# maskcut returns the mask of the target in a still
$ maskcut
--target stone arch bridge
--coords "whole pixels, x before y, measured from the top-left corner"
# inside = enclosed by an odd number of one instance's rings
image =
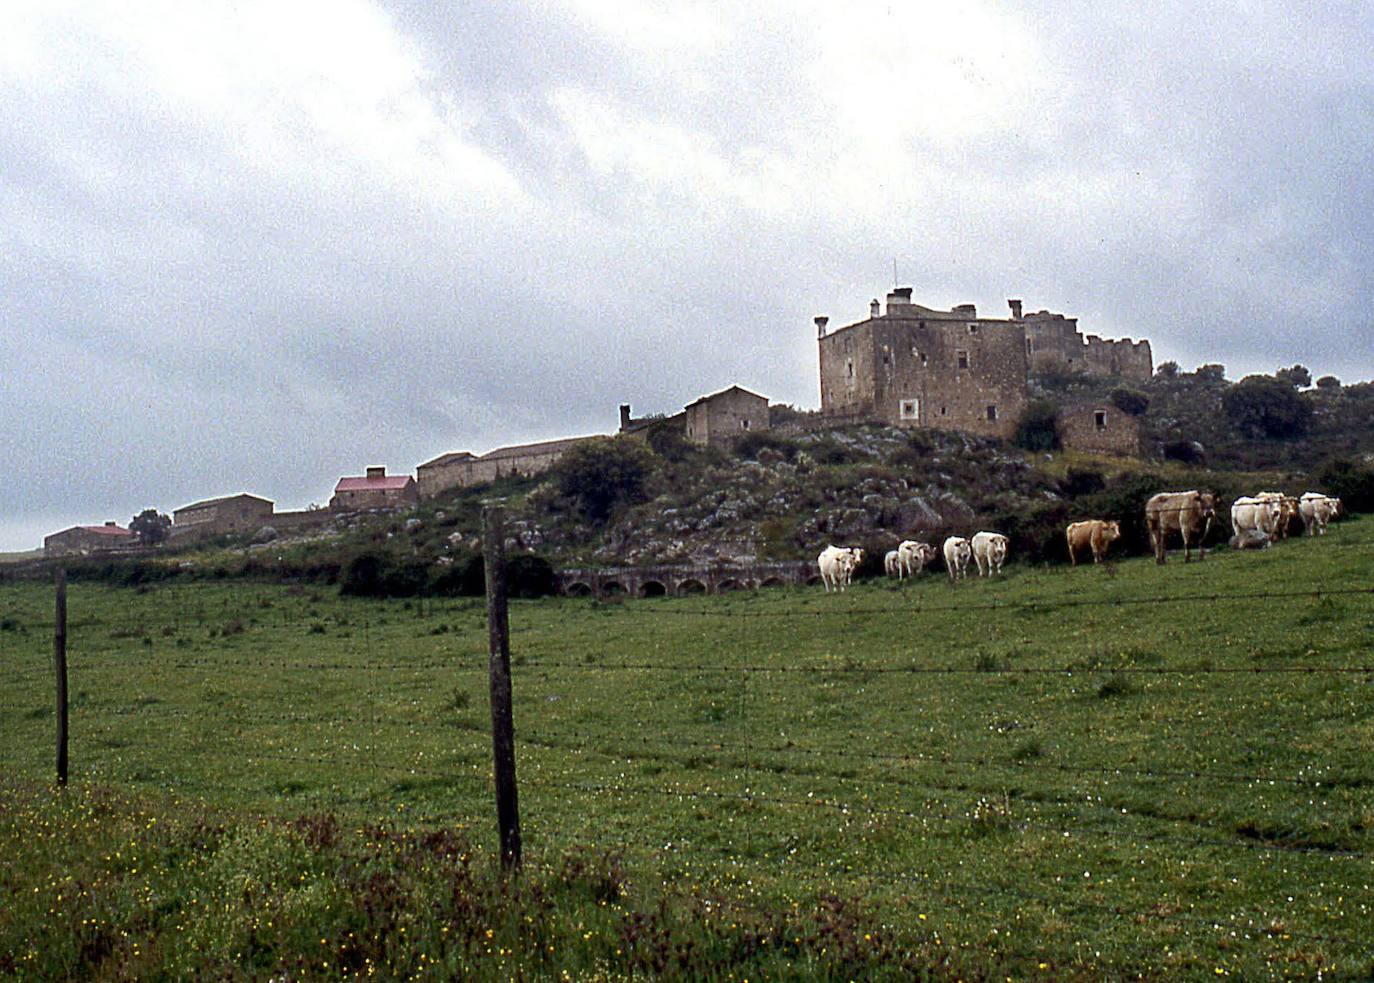
[[[784,561],[748,564],[672,565],[598,568],[566,568],[555,574],[559,593],[570,596],[607,596],[620,594],[638,597],[673,596],[697,593],[722,593],[733,590],[820,583],[819,573],[815,561]]]

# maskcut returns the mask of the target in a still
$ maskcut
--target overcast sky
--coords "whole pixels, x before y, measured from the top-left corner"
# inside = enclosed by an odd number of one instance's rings
[[[1158,3],[1053,2],[635,3],[627,0],[216,2],[9,0],[0,6],[0,453],[0,550],[37,547],[46,532],[249,490],[290,509],[327,501],[337,478],[376,463],[401,473],[443,452],[613,430],[621,401],[640,413],[671,410],[733,383],[805,408],[818,405],[814,315],[849,324],[899,279],[928,307],[968,303],[1002,317],[1009,297],[1078,317],[1086,333],[1150,338],[1157,361],[1225,362],[1229,378],[1299,362],[1349,382],[1374,377],[1374,13],[1367,2]]]

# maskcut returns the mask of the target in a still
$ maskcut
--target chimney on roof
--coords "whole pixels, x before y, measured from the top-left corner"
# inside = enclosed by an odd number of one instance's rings
[[[620,404],[619,409],[619,414],[620,424],[619,429],[623,432],[629,427],[631,420],[631,408],[630,404]]]
[[[899,287],[893,289],[887,296],[888,313],[891,314],[894,306],[910,306],[913,288],[909,287]]]
[[[825,337],[828,323],[828,316],[817,316],[814,319],[818,334],[818,339]]]
[[[370,466],[366,468],[366,476],[368,480],[379,479],[385,478],[386,474],[385,466]]]
[[[1012,320],[1022,320],[1022,300],[1018,299],[1008,299],[1008,303],[1011,313]]]
[[[118,524],[112,520],[111,521],[107,521],[103,524],[107,527],[114,527]]]
[[[878,299],[875,298],[870,301],[870,318],[876,318],[880,316],[881,305]]]

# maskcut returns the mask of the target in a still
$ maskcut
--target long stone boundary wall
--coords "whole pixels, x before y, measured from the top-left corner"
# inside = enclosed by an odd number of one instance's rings
[[[815,561],[784,561],[739,565],[673,565],[597,568],[566,568],[555,574],[559,593],[570,596],[607,596],[621,594],[637,597],[646,597],[700,593],[716,594],[739,589],[757,589],[765,587],[819,583],[819,573]]]

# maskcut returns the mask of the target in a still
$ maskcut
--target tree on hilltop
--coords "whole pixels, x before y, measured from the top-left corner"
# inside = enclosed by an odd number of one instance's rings
[[[1296,364],[1288,368],[1279,369],[1275,373],[1275,378],[1287,383],[1297,389],[1306,388],[1312,385],[1312,380],[1310,372],[1306,367],[1300,364]]]
[[[165,541],[169,536],[172,523],[171,518],[164,514],[158,513],[154,508],[148,508],[134,517],[129,524],[129,531],[135,535],[142,546],[155,546]]]
[[[1231,387],[1222,397],[1223,408],[1233,428],[1244,437],[1267,439],[1291,439],[1305,435],[1312,413],[1311,404],[1288,383],[1270,376],[1252,375]]]

